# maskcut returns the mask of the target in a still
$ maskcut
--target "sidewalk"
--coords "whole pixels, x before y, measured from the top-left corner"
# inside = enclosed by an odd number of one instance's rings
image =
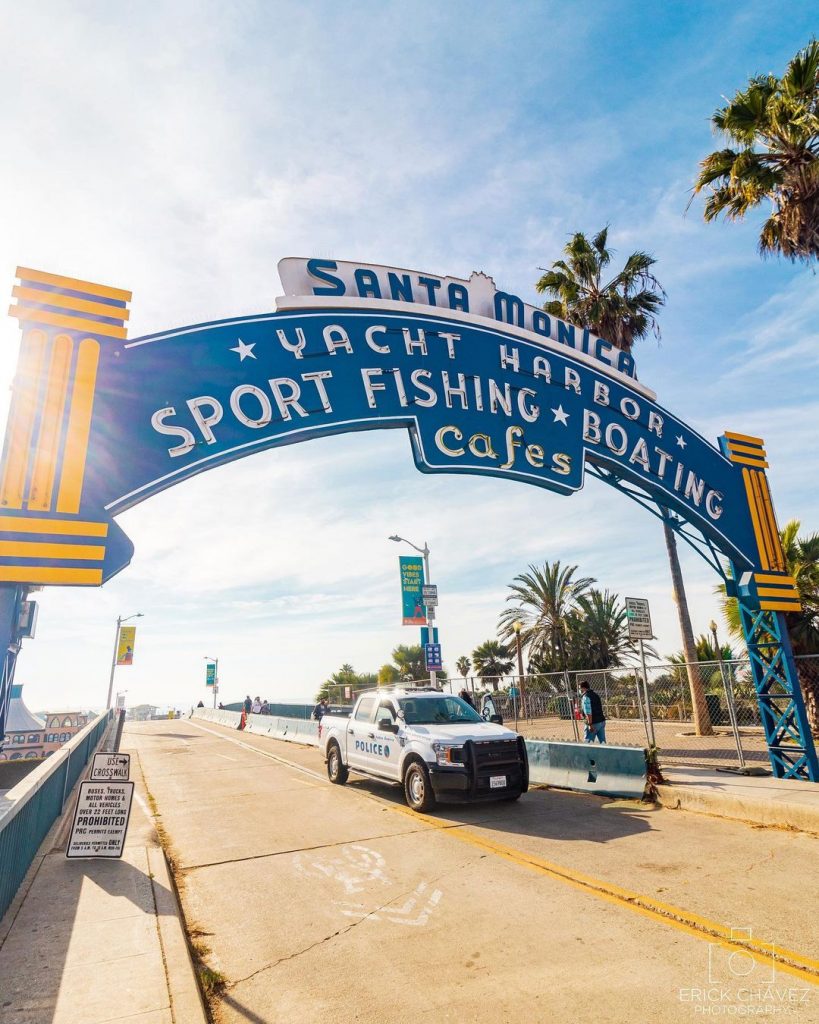
[[[819,834],[819,785],[814,783],[753,776],[742,776],[710,769],[690,767],[664,768],[663,772],[668,784],[658,786],[658,801],[665,807],[685,810],[745,821],[756,825],[789,828]]]
[[[145,793],[138,761],[134,757],[131,775],[137,786],[123,859],[66,861],[64,852],[76,798],[74,793],[66,803],[67,814],[50,831],[14,903],[0,923],[0,1024],[203,1024],[206,1020],[164,855],[145,804]]]

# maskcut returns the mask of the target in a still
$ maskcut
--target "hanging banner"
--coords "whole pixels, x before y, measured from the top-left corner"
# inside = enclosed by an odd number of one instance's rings
[[[206,686],[210,687],[215,686],[216,680],[216,666],[213,662],[206,666]]]
[[[121,626],[119,632],[119,639],[118,643],[116,664],[119,666],[124,665],[132,665],[135,641],[136,627],[130,626]]]
[[[426,611],[423,603],[422,592],[424,581],[423,559],[416,556],[399,556],[401,582],[403,625],[426,625]]]

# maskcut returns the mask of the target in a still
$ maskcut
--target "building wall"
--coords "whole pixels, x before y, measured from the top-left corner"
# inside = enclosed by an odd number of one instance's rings
[[[83,728],[90,719],[89,715],[75,711],[58,711],[45,713],[46,728],[40,731],[32,730],[28,733],[6,733],[3,749],[0,753],[0,760],[37,759],[45,758],[57,750]]]

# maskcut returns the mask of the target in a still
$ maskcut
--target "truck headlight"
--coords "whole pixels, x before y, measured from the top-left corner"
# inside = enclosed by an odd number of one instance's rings
[[[432,743],[432,748],[435,753],[437,764],[441,766],[464,765],[464,749],[462,745],[440,742],[437,741]]]

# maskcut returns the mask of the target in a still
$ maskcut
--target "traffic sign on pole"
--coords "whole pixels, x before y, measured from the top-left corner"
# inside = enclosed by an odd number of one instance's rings
[[[441,645],[436,643],[428,643],[424,645],[425,664],[427,671],[440,671],[443,667],[442,662]]]
[[[653,639],[653,633],[648,600],[644,599],[625,597],[625,605],[629,638],[633,640],[648,640]]]

